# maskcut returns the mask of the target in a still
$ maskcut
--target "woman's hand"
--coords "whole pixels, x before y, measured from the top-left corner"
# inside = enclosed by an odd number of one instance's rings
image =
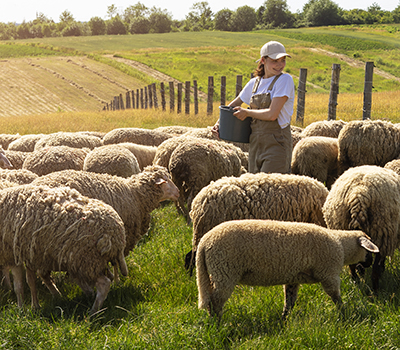
[[[242,121],[248,116],[248,110],[239,106],[233,108],[236,110],[233,114],[235,116]]]
[[[217,121],[212,128],[211,131],[214,137],[217,137],[215,138],[219,139],[219,121]]]

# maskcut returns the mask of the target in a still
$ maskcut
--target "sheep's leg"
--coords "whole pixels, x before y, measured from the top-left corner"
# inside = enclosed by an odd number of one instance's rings
[[[27,268],[26,271],[26,278],[28,285],[30,289],[31,295],[31,304],[32,308],[38,310],[40,307],[37,295],[36,280],[36,275],[34,271],[30,269]]]
[[[46,286],[50,292],[53,296],[61,296],[61,294],[56,286],[53,281],[50,274],[52,273],[49,271],[39,271],[39,274],[43,282]]]
[[[211,316],[217,315],[220,319],[221,318],[224,305],[231,295],[232,294],[235,287],[235,284],[219,284],[215,283],[210,298],[211,302],[207,309],[209,313],[210,317]]]
[[[379,253],[375,254],[375,258],[372,270],[372,277],[371,275],[372,283],[372,287],[375,293],[378,292],[379,286],[379,281],[385,269],[385,262],[386,258],[384,257]]]
[[[23,273],[23,267],[21,266],[14,266],[10,268],[10,269],[13,275],[13,280],[14,290],[16,294],[18,307],[23,308],[24,296]]]
[[[110,289],[111,284],[111,280],[105,276],[103,275],[98,278],[95,287],[96,285],[96,298],[92,307],[89,313],[92,314],[98,311],[102,306],[107,296]]]
[[[2,280],[2,284],[4,280],[4,285],[5,285],[7,289],[12,290],[12,286],[10,276],[10,267],[8,266],[4,266],[2,269],[3,276]]]
[[[282,316],[283,319],[287,318],[286,317],[294,306],[296,301],[300,284],[288,284],[283,286],[284,290],[285,301]]]

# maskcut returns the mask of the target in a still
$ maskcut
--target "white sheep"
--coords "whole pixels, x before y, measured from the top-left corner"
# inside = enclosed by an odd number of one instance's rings
[[[314,224],[302,223],[284,222],[269,220],[236,220],[222,223],[211,230],[202,238],[199,244],[196,260],[197,285],[199,294],[197,306],[201,309],[207,309],[211,316],[215,314],[221,317],[224,304],[229,298],[237,284],[260,286],[284,285],[285,300],[282,317],[285,318],[295,304],[300,284],[321,283],[324,290],[336,304],[341,303],[340,286],[340,274],[344,265],[354,264],[365,260],[367,251],[377,253],[378,249],[362,231],[335,231]]]
[[[340,132],[338,137],[339,151],[338,155],[339,167],[339,174],[341,174],[350,167],[355,167],[363,165],[375,165],[383,167],[388,162],[397,158],[400,153],[400,128],[396,127],[393,123],[387,121],[377,120],[355,120],[347,123]]]
[[[35,150],[50,146],[67,146],[75,148],[83,148],[94,149],[95,147],[99,147],[103,144],[102,139],[96,136],[87,134],[82,132],[58,132],[44,135],[36,142],[35,146]]]
[[[89,152],[84,159],[82,170],[97,173],[105,173],[122,177],[127,178],[140,172],[140,169],[138,161],[134,154],[125,147],[121,146],[118,144],[110,144],[97,147]]]
[[[398,174],[400,175],[400,159],[395,159],[385,164],[384,168],[393,170],[394,171]]]
[[[47,185],[51,187],[62,186],[68,186],[77,190],[85,196],[101,200],[110,205],[115,209],[122,219],[124,223],[126,232],[126,240],[125,257],[132,250],[137,243],[147,232],[149,228],[151,217],[151,212],[158,207],[160,202],[167,200],[176,201],[179,196],[179,192],[176,186],[174,185],[166,168],[157,166],[148,166],[140,173],[133,175],[127,179],[121,177],[82,171],[65,170],[53,173],[40,177],[33,182],[33,184]]]
[[[113,144],[118,143],[129,142],[146,145],[153,146],[157,146],[167,139],[173,136],[173,135],[163,132],[155,130],[139,128],[125,128],[120,128],[114,129],[105,134],[103,138],[103,144]]]
[[[293,150],[291,168],[293,174],[303,175],[313,177],[326,185],[329,190],[338,175],[338,139],[329,137],[317,136],[311,136],[300,140],[296,145]]]
[[[363,230],[379,248],[379,254],[376,254],[372,272],[372,282],[373,290],[377,291],[379,287],[379,280],[383,272],[386,257],[394,254],[395,249],[399,246],[400,208],[400,177],[394,171],[377,166],[370,166],[366,165],[349,169],[340,176],[333,185],[328,195],[323,208],[324,217],[328,227],[333,229],[348,230]],[[350,266],[353,278],[358,279],[357,266]]]
[[[4,180],[12,182],[19,184],[28,184],[35,180],[38,176],[38,175],[28,170],[24,169],[0,169],[0,180]]]
[[[42,176],[53,172],[67,169],[82,170],[84,164],[85,158],[89,152],[89,149],[84,149],[65,146],[47,146],[28,153],[23,163],[22,168],[30,171],[40,176]]]
[[[247,170],[242,167],[240,154],[244,156],[244,152],[234,145],[215,140],[194,138],[185,138],[183,142],[178,145],[172,153],[169,162],[168,169],[174,182],[180,191],[179,206],[189,223],[190,221],[189,214],[191,207],[191,203],[200,190],[211,182],[225,176],[239,176]]]
[[[26,134],[28,135],[23,135],[20,137],[11,142],[8,147],[7,150],[14,151],[29,152],[33,152],[35,148],[36,143],[45,135],[43,134]]]
[[[93,287],[96,287],[96,298],[90,311],[94,313],[100,309],[110,289],[112,275],[109,271],[108,266],[109,262],[119,267],[123,276],[128,274],[127,266],[123,254],[125,246],[125,232],[123,223],[121,219],[112,207],[99,200],[87,198],[67,187],[51,188],[44,186],[23,185],[0,190],[0,220],[2,224],[0,228],[0,264],[7,266],[12,270],[14,277],[14,286],[18,302],[18,306],[22,307],[23,301],[23,294],[22,271],[24,265],[27,270],[27,281],[31,291],[32,300],[32,307],[38,308],[39,304],[35,285],[37,272],[53,294],[60,294],[50,278],[51,271],[66,271],[72,280],[78,284],[86,294],[93,293]]]
[[[9,150],[5,150],[5,155],[12,165],[14,169],[22,169],[23,163],[30,153],[30,152],[17,151]]]
[[[126,142],[122,143],[118,143],[119,146],[122,146],[128,149],[136,158],[138,162],[140,170],[143,170],[145,167],[153,164],[153,161],[158,148],[158,147],[154,146],[150,146],[138,144],[130,142]]]
[[[312,123],[305,127],[301,133],[302,137],[318,136],[322,136],[329,137],[338,138],[339,133],[344,126],[345,126],[347,122],[340,120],[323,120],[321,121],[317,121]]]
[[[193,224],[193,233],[192,250],[186,255],[185,264],[187,268],[192,269],[198,244],[201,238],[212,228],[225,221],[245,219],[266,219],[314,223],[322,226],[326,226],[323,216],[322,208],[328,193],[327,188],[319,181],[310,177],[290,174],[268,173],[260,173],[254,174],[248,173],[237,177],[225,177],[211,183],[200,191],[193,201],[190,214]]]
[[[0,134],[0,146],[5,150],[8,148],[9,144],[20,137],[22,136],[19,134]]]

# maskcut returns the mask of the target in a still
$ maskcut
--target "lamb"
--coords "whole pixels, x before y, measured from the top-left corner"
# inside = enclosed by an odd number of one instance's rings
[[[140,172],[139,163],[135,156],[125,147],[121,146],[118,144],[109,144],[94,149],[88,153],[84,159],[82,170],[97,173],[105,173],[122,177],[127,178]]]
[[[2,190],[0,194],[0,219],[2,223],[0,230],[0,264],[11,267],[14,275],[14,285],[17,296],[18,306],[22,307],[23,299],[22,266],[27,268],[27,281],[31,291],[32,301],[32,307],[38,308],[39,304],[35,284],[37,271],[49,289],[54,295],[59,293],[50,276],[52,271],[66,271],[71,278],[79,285],[86,294],[93,293],[93,287],[96,287],[96,298],[89,313],[94,313],[100,309],[109,292],[112,276],[108,269],[108,262],[119,267],[123,275],[129,274],[123,253],[125,246],[125,234],[123,222],[112,207],[98,200],[84,197],[76,191],[66,187],[54,188],[43,186],[22,185]],[[19,218],[15,219],[16,210]]]
[[[365,260],[367,252],[379,252],[378,247],[372,243],[367,235],[361,231],[340,231],[328,229],[314,224],[288,222],[268,220],[235,220],[222,223],[210,230],[200,241],[196,261],[197,286],[199,294],[197,306],[201,309],[207,309],[211,316],[216,315],[221,317],[224,304],[229,298],[237,284],[263,286],[284,285],[285,300],[282,317],[286,317],[294,306],[300,285],[304,283],[311,284],[320,282],[324,290],[336,305],[341,303],[340,286],[340,274],[344,265],[354,264]]]
[[[94,149],[95,147],[99,147],[103,144],[102,139],[96,136],[85,134],[81,132],[58,132],[50,134],[45,135],[39,140],[38,140],[35,146],[35,151],[49,146],[67,146],[75,148],[83,148]]]
[[[303,137],[318,136],[322,136],[329,137],[338,138],[339,133],[341,130],[347,123],[341,120],[324,120],[320,121],[314,122],[305,127],[301,133]]]
[[[388,162],[396,158],[400,153],[400,129],[390,122],[379,120],[356,120],[347,123],[340,132],[338,137],[339,149],[338,157],[339,165],[339,175],[351,167],[355,167],[363,165],[375,165],[383,167]]]
[[[149,129],[135,128],[119,128],[109,131],[103,138],[103,144],[114,144],[118,143],[129,142],[151,146],[158,146],[164,141],[173,136],[169,134],[164,132]]]
[[[293,150],[291,168],[293,174],[304,175],[312,177],[323,183],[330,189],[333,183],[338,176],[338,139],[329,137],[317,136],[311,136],[303,139],[297,143]]]
[[[153,163],[154,158],[158,148],[159,147],[153,146],[142,145],[130,142],[126,142],[124,143],[120,143],[117,145],[127,148],[136,158],[138,162],[140,170],[142,170],[147,166],[152,165]]]
[[[327,188],[320,182],[310,177],[290,174],[266,173],[259,173],[255,174],[247,173],[237,178],[233,177],[224,177],[203,188],[193,200],[190,214],[193,224],[193,233],[192,250],[186,255],[185,266],[192,271],[195,259],[197,247],[201,238],[211,229],[220,223],[225,221],[245,219],[266,219],[312,223],[322,226],[326,226],[323,216],[322,208],[328,193]]]
[[[234,146],[214,140],[204,139],[190,139],[186,138],[184,142],[177,146],[171,155],[168,168],[173,181],[180,191],[179,206],[189,223],[190,222],[189,213],[193,199],[203,187],[207,186],[210,182],[218,179],[224,176],[240,176],[242,172],[247,172],[241,168],[241,160],[237,151],[243,152]],[[185,203],[188,205],[186,210]]]
[[[66,146],[50,146],[48,147],[44,147],[29,153],[24,161],[22,168],[30,171],[40,176],[46,175],[52,172],[58,171],[66,169],[82,170],[85,159],[89,151],[88,149],[83,149]]]
[[[333,185],[323,207],[323,214],[328,227],[332,229],[349,230],[361,230],[371,237],[372,242],[379,247],[379,254],[376,254],[372,270],[372,287],[376,293],[379,288],[379,280],[384,270],[386,256],[392,256],[399,243],[400,211],[400,177],[394,171],[376,166],[365,165],[349,169],[340,176]],[[350,266],[353,278],[358,280],[357,266]]]
[[[26,134],[28,135],[23,135],[10,143],[7,149],[13,151],[29,152],[33,152],[35,148],[36,143],[45,135],[43,134]]]
[[[38,178],[31,184],[40,185],[47,185],[51,187],[56,187],[65,185],[75,189],[85,196],[101,200],[110,205],[117,211],[124,223],[126,232],[126,245],[124,253],[126,257],[137,243],[148,231],[151,218],[151,213],[162,201],[169,200],[176,201],[179,196],[179,192],[176,186],[174,185],[166,168],[158,166],[149,166],[138,174],[134,175],[127,179],[107,174],[101,174],[82,171],[68,170],[61,171],[49,174]]]

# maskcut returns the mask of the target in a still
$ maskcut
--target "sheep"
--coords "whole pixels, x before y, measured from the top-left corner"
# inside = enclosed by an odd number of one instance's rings
[[[113,208],[99,200],[87,198],[67,187],[51,188],[44,186],[35,186],[28,184],[1,190],[0,195],[0,220],[2,224],[0,230],[0,263],[4,266],[9,266],[14,273],[14,286],[17,297],[18,306],[22,307],[23,299],[22,266],[26,267],[27,281],[31,291],[32,308],[39,308],[35,283],[36,279],[36,271],[53,294],[60,294],[50,278],[51,271],[66,271],[73,281],[77,283],[86,294],[93,293],[93,287],[96,286],[96,297],[90,312],[92,314],[100,309],[109,291],[112,276],[108,269],[108,262],[119,267],[122,274],[126,276],[128,272],[123,253],[125,246],[125,232],[123,222]],[[19,217],[14,217],[17,211]]]
[[[8,149],[9,144],[20,137],[22,136],[19,134],[0,134],[0,145],[4,150]]]
[[[0,168],[5,169],[9,169],[13,167],[12,163],[11,163],[6,155],[6,154],[2,147],[0,147]]]
[[[372,287],[376,293],[379,288],[379,280],[384,270],[386,256],[392,256],[399,243],[400,207],[400,177],[394,171],[377,166],[366,165],[348,169],[334,183],[329,193],[322,209],[327,226],[332,229],[349,230],[361,230],[371,237],[372,242],[379,247],[379,254],[376,254],[372,270]],[[357,266],[349,266],[354,279],[358,279]]]
[[[30,153],[30,152],[17,151],[9,150],[5,150],[5,154],[8,159],[12,165],[14,169],[22,169],[23,163]]]
[[[243,152],[235,146],[220,142],[216,140],[194,138],[190,139],[186,138],[172,153],[170,159],[168,167],[170,173],[173,181],[180,191],[180,195],[178,204],[189,224],[190,221],[189,214],[193,198],[198,194],[200,190],[211,182],[225,176],[240,176],[242,172],[247,171],[242,169],[240,157],[238,155],[238,151]],[[187,208],[185,207],[186,202]]]
[[[163,126],[155,128],[154,130],[163,132],[168,134],[177,135],[181,135],[189,131],[195,130],[197,128],[187,126],[173,125],[171,126]]]
[[[340,274],[343,266],[360,262],[365,260],[367,252],[379,252],[378,247],[372,243],[367,235],[361,231],[339,231],[328,229],[311,223],[298,223],[269,220],[235,220],[222,223],[212,229],[203,236],[199,244],[196,259],[196,268],[198,292],[198,309],[207,309],[210,315],[222,316],[223,307],[237,284],[256,286],[263,286],[284,285],[285,302],[282,315],[282,319],[288,315],[295,303],[300,284],[311,284],[320,282],[324,290],[336,305],[341,303],[340,286]]]
[[[130,142],[151,146],[158,146],[164,141],[173,135],[163,132],[149,129],[135,128],[118,128],[110,131],[104,135],[103,140],[103,144],[113,144],[117,143]]]
[[[128,149],[136,158],[139,165],[140,170],[143,170],[145,167],[153,164],[153,161],[158,148],[158,147],[154,146],[150,146],[138,144],[130,142],[127,142],[123,143],[118,143],[119,146],[122,146]]]
[[[193,200],[190,214],[193,224],[193,231],[192,250],[186,255],[185,265],[192,273],[197,247],[200,240],[210,229],[222,222],[226,221],[244,219],[270,219],[282,221],[291,221],[311,223],[326,226],[323,216],[322,208],[328,193],[327,188],[320,182],[310,177],[290,174],[268,173],[259,173],[255,174],[247,173],[238,178],[232,177],[224,177],[203,188]]]
[[[400,129],[390,122],[379,120],[356,120],[347,123],[340,132],[338,137],[339,149],[338,157],[339,165],[339,175],[351,167],[355,167],[363,165],[375,165],[383,167],[388,162],[396,158],[400,153]]]
[[[126,257],[137,243],[147,232],[149,228],[151,217],[151,212],[163,201],[168,200],[177,201],[179,194],[178,188],[174,185],[166,168],[158,166],[149,166],[138,174],[133,175],[127,179],[107,174],[101,174],[82,171],[68,170],[61,171],[49,174],[38,178],[31,184],[40,185],[47,185],[51,187],[63,186],[65,185],[77,190],[85,196],[101,200],[110,205],[117,211],[124,223],[126,232],[126,245],[124,253]]]
[[[45,134],[26,134],[28,135],[23,135],[10,143],[7,149],[13,151],[29,152],[33,152],[36,144],[44,135]]]
[[[317,136],[310,136],[299,141],[294,148],[293,151],[291,167],[293,174],[304,175],[312,177],[324,183],[329,190],[338,176],[338,139],[329,137]]]
[[[134,174],[140,173],[139,163],[135,156],[125,147],[121,146],[118,144],[109,144],[94,149],[89,152],[84,159],[83,164],[83,170],[86,171],[98,173],[107,173],[111,175],[115,175],[127,178]]]
[[[317,121],[312,123],[305,127],[301,133],[302,137],[317,136],[322,136],[329,137],[338,138],[339,133],[343,127],[348,123],[342,120],[323,120],[321,121]]]
[[[35,150],[39,150],[45,147],[52,146],[67,146],[75,148],[86,148],[93,149],[102,145],[103,145],[102,139],[96,136],[85,134],[81,132],[57,132],[50,134],[45,135],[39,140],[38,140],[35,146]]]
[[[40,176],[48,174],[52,172],[58,171],[66,169],[82,170],[85,159],[89,151],[88,149],[83,149],[66,146],[48,146],[29,153],[23,163],[22,168],[33,172]]]
[[[395,159],[385,164],[384,168],[393,170],[394,171],[398,174],[400,175],[400,159]]]
[[[28,170],[24,169],[3,169],[5,170],[0,170],[0,180],[3,181],[8,181],[13,182],[19,184],[28,184],[35,180],[38,176],[38,175]]]

